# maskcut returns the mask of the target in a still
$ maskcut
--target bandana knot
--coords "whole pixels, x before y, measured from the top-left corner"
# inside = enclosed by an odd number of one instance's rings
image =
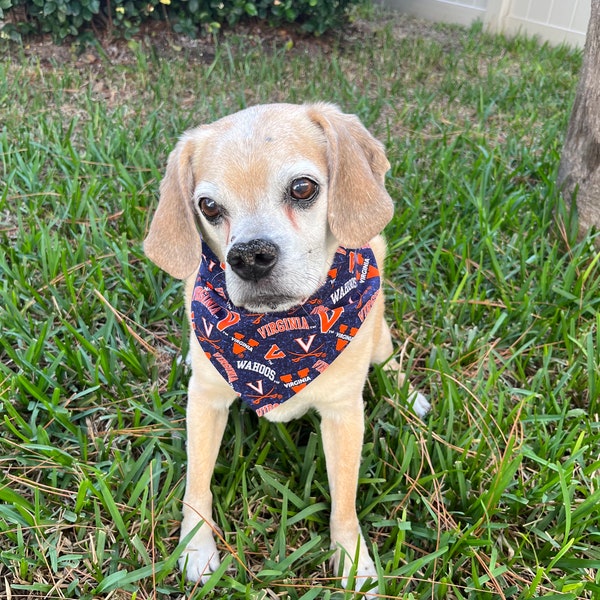
[[[232,304],[226,292],[224,266],[203,241],[201,262],[192,296],[191,313],[192,325],[201,348],[217,370],[247,405],[261,417],[299,392],[329,367],[355,336],[378,296],[381,284],[379,272],[373,252],[369,246],[358,249],[338,248],[324,285],[303,304],[281,312],[253,313]]]

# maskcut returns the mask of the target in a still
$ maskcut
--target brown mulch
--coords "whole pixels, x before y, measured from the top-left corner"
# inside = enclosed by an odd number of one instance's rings
[[[275,28],[259,21],[241,24],[233,28],[224,29],[218,36],[206,33],[194,38],[174,32],[165,21],[150,21],[144,24],[131,41],[103,32],[97,32],[96,44],[81,45],[75,40],[68,40],[60,44],[55,44],[49,35],[31,36],[23,40],[22,44],[10,43],[0,47],[0,55],[18,54],[37,58],[41,66],[67,64],[84,67],[107,60],[112,63],[127,64],[136,62],[136,50],[140,45],[165,58],[185,52],[188,59],[193,62],[211,63],[215,55],[215,43],[230,36],[243,37],[247,43],[258,46],[268,53],[274,48],[284,47],[291,52],[308,56],[330,52],[335,48],[342,48],[371,41],[374,34],[385,27],[391,27],[395,38],[440,36],[440,32],[436,32],[429,22],[412,18],[398,12],[382,12],[373,20],[356,19],[342,28],[317,37],[306,34],[293,25]]]

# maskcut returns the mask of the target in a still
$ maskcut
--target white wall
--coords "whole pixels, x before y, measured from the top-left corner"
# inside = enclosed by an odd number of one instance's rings
[[[379,0],[380,4],[413,15],[433,20],[457,23],[467,25],[476,20],[482,20],[492,31],[501,31],[510,35],[519,32],[537,36],[552,43],[566,43],[583,47],[591,8],[591,0]]]

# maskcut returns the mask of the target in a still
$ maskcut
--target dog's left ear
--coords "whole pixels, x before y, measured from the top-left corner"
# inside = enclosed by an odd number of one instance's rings
[[[191,161],[195,146],[193,138],[188,131],[179,141],[169,157],[165,175],[160,186],[160,197],[158,206],[151,222],[148,234],[144,241],[144,253],[158,266],[177,279],[185,279],[197,268],[201,258],[201,244],[200,235],[196,227],[191,205],[194,184]]]
[[[371,135],[356,116],[342,113],[337,107],[327,104],[316,104],[307,107],[308,117],[320,127],[326,136],[329,168],[329,195],[328,216],[330,228],[341,245],[350,248],[362,247],[383,230],[392,217],[394,210],[393,203],[385,188],[385,175],[390,166],[385,154],[383,145]]]

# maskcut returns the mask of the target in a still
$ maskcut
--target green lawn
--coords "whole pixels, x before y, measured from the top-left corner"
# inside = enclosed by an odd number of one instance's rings
[[[576,225],[559,201],[555,177],[582,56],[577,51],[487,35],[479,28],[444,27],[371,14],[373,21],[331,43],[290,45],[282,34],[264,43],[252,35],[227,35],[212,49],[175,42],[159,51],[132,42],[116,55],[95,50],[52,62],[32,49],[1,48],[0,77],[0,598],[145,599],[156,598],[338,599],[355,597],[339,590],[328,569],[328,489],[316,415],[285,426],[268,424],[237,406],[233,409],[214,480],[216,518],[223,530],[224,565],[203,589],[185,584],[176,566],[185,458],[186,344],[181,286],[146,261],[141,248],[168,153],[184,129],[258,102],[329,100],[358,115],[386,145],[392,165],[388,184],[398,210],[387,231],[391,250],[388,265],[389,311],[402,364],[434,406],[424,423],[409,412],[389,376],[375,368],[366,389],[367,427],[358,501],[360,520],[374,544],[373,552],[388,598],[453,599],[600,598],[600,532],[600,269],[591,238],[577,242]]]

